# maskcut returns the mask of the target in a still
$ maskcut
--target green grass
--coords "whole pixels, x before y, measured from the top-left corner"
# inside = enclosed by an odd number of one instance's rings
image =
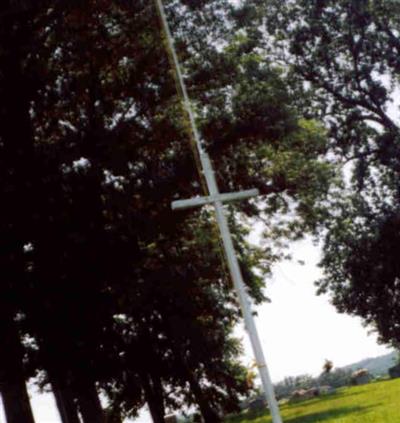
[[[281,407],[282,417],[285,423],[315,423],[319,422],[328,423],[400,423],[400,379],[386,381],[373,383],[356,387],[344,388],[331,395],[293,404],[288,404]],[[271,419],[268,413],[259,414],[257,415],[248,413],[229,418],[226,422],[233,423],[270,423]]]

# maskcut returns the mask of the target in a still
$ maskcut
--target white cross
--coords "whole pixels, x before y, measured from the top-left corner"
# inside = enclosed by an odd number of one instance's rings
[[[250,190],[246,190],[233,193],[229,193],[200,197],[196,197],[191,199],[185,200],[179,200],[172,202],[172,210],[185,209],[199,207],[209,204],[213,204],[218,201],[223,203],[246,199],[260,195],[258,189],[252,189]]]
[[[169,50],[171,54],[180,89],[183,97],[183,105],[187,113],[202,168],[202,172],[206,180],[209,196],[203,197],[196,197],[192,199],[174,201],[171,207],[175,210],[202,206],[211,203],[215,208],[216,217],[228,264],[229,269],[239,301],[245,323],[251,342],[264,391],[272,417],[273,423],[282,423],[279,410],[270,376],[264,356],[247,293],[238,261],[235,252],[231,234],[223,206],[224,202],[248,198],[258,195],[258,190],[241,191],[236,193],[220,193],[218,187],[211,161],[207,152],[204,148],[197,127],[194,115],[182,73],[165,13],[162,0],[156,0],[157,7],[166,36]]]

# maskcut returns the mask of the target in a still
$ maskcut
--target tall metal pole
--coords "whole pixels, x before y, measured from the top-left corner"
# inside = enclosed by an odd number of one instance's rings
[[[215,210],[217,221],[225,252],[231,277],[237,293],[243,316],[254,354],[261,379],[264,391],[272,417],[273,423],[282,423],[278,405],[275,396],[271,379],[261,345],[242,275],[235,252],[230,231],[220,195],[212,164],[208,154],[204,148],[197,127],[194,114],[186,87],[178,58],[176,52],[172,35],[167,20],[162,2],[162,0],[156,0],[158,10],[166,36],[169,50],[172,57],[178,81],[179,86],[182,92],[184,107],[189,117],[190,125],[196,145],[203,173],[206,181],[210,196],[216,199],[213,203]]]

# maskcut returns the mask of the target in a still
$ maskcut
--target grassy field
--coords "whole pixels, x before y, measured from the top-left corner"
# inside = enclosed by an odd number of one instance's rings
[[[356,387],[346,388],[339,390],[335,394],[294,404],[287,404],[281,408],[284,423],[315,423],[319,422],[330,423],[400,423],[400,379],[395,379]],[[271,419],[269,415],[263,414],[254,415],[246,414],[227,419],[231,423],[270,423]]]

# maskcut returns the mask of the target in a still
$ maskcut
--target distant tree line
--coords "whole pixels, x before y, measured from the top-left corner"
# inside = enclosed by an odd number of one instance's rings
[[[352,371],[338,368],[328,373],[324,372],[316,377],[306,374],[293,377],[286,377],[280,382],[274,385],[277,398],[281,399],[290,398],[295,391],[302,390],[307,390],[313,388],[324,386],[328,386],[331,388],[338,388],[351,385],[352,381]]]

